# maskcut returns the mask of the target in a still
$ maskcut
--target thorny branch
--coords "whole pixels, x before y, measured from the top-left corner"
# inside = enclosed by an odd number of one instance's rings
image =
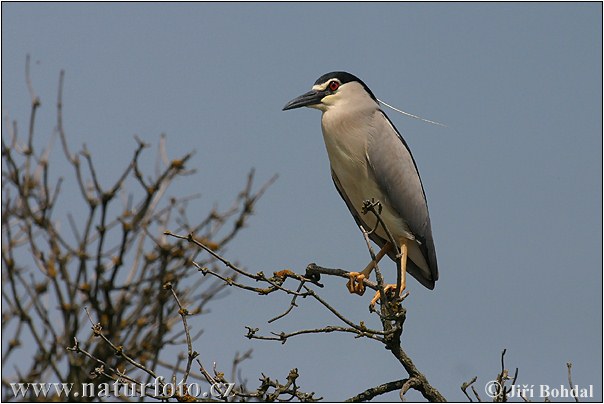
[[[356,338],[366,338],[380,342],[392,353],[409,375],[407,379],[369,389],[350,399],[357,402],[363,397],[371,398],[391,391],[396,385],[401,397],[410,389],[418,390],[427,400],[442,402],[446,399],[429,383],[427,379],[416,367],[410,358],[401,347],[401,336],[405,319],[405,309],[400,305],[406,295],[401,298],[388,296],[384,289],[384,284],[379,268],[376,268],[378,283],[363,279],[364,285],[369,288],[381,292],[380,310],[376,313],[382,325],[381,329],[370,329],[364,322],[356,323],[348,318],[311,286],[322,288],[320,281],[322,275],[340,277],[349,279],[349,272],[341,269],[325,268],[312,263],[307,266],[304,276],[287,269],[275,272],[270,278],[262,272],[253,273],[234,264],[204,243],[192,233],[181,235],[166,230],[165,234],[180,240],[186,240],[202,249],[233,272],[233,277],[206,268],[194,262],[193,263],[204,276],[211,276],[220,280],[226,285],[265,296],[274,293],[284,293],[292,297],[289,305],[283,313],[269,320],[271,323],[289,314],[298,306],[297,302],[299,297],[310,298],[332,313],[340,324],[332,324],[315,328],[305,329],[288,332],[272,332],[268,335],[261,335],[258,327],[246,326],[247,332],[245,336],[250,339],[277,341],[285,344],[288,339],[302,335],[331,333],[335,332],[352,334]],[[385,226],[380,217],[379,201],[367,202],[365,211],[376,216],[377,225]],[[366,240],[370,255],[374,257],[367,231],[361,228]],[[285,285],[288,278],[298,282],[293,288]],[[242,277],[241,281],[234,281],[234,276]],[[246,281],[254,281],[253,285],[249,285]]]
[[[377,396],[385,394],[394,391],[401,390],[405,384],[409,379],[404,379],[385,383],[368,389],[360,393],[355,396],[348,399],[344,402],[358,402],[369,401]]]
[[[518,368],[515,369],[513,379],[509,375],[509,371],[505,366],[505,355],[507,351],[505,348],[502,352],[500,361],[501,365],[501,369],[494,380],[485,387],[487,395],[495,402],[507,402],[509,394],[512,390],[512,387],[506,386],[506,383],[511,380],[511,386],[515,385],[518,377]],[[474,386],[478,378],[474,377],[467,382],[464,382],[461,386],[461,390],[467,398],[469,402],[473,402],[473,399],[466,389],[471,388],[473,395],[477,402],[483,402],[480,396]],[[527,401],[524,396],[525,401]]]
[[[278,380],[273,380],[263,374],[260,379],[261,385],[255,392],[243,392],[237,393],[237,396],[243,399],[253,399],[262,402],[289,401],[293,400],[295,398],[301,402],[313,402],[320,401],[323,397],[314,397],[314,392],[308,393],[302,392],[297,384],[297,380],[299,376],[298,369],[294,368],[289,373],[284,384],[279,383]]]
[[[195,356],[192,346],[201,331],[193,329],[188,318],[205,314],[209,304],[227,293],[223,281],[196,276],[187,269],[192,261],[218,275],[226,273],[213,256],[197,259],[200,252],[198,246],[162,235],[167,228],[186,233],[194,232],[205,245],[220,252],[244,229],[255,205],[275,178],[255,190],[254,171],[250,171],[242,190],[227,209],[213,208],[204,218],[189,220],[188,206],[197,196],[169,196],[171,184],[195,172],[188,167],[192,152],[170,161],[163,136],[158,148],[158,160],[155,175],[150,176],[144,152],[150,147],[136,136],[132,156],[113,178],[98,168],[92,150],[83,145],[78,152],[69,138],[63,117],[64,72],[60,71],[56,110],[56,126],[53,135],[41,145],[36,121],[43,105],[35,91],[28,57],[26,63],[26,81],[31,100],[28,126],[24,137],[19,134],[19,125],[4,112],[2,143],[2,331],[8,343],[3,355],[3,400],[14,399],[9,383],[54,380],[74,384],[92,381],[125,380],[148,381],[165,372],[182,375],[183,380],[202,377],[192,369]],[[166,355],[165,348],[182,342],[187,346],[186,360],[173,362]],[[63,161],[52,154],[53,143],[58,135]],[[89,332],[86,317],[96,320]],[[31,394],[26,400],[42,399]],[[61,226],[64,218],[69,226]]]
[[[515,367],[514,375],[510,377],[510,373],[505,364],[505,355],[508,349],[504,349],[501,354],[500,362],[501,369],[495,378],[486,384],[484,388],[485,393],[491,398],[493,402],[508,402],[510,397],[519,398],[526,402],[530,402],[529,397],[531,397],[529,385],[517,385],[519,369]],[[461,389],[469,402],[474,402],[473,398],[478,402],[484,402],[475,387],[478,377],[476,376],[461,385]],[[574,386],[572,382],[571,372],[572,364],[567,362],[568,376],[568,380],[569,386],[572,392]],[[573,395],[574,401],[579,402],[579,398]],[[471,388],[473,396],[467,390]],[[545,401],[549,401],[548,397],[543,397]],[[527,397],[527,391],[529,391],[529,396]]]

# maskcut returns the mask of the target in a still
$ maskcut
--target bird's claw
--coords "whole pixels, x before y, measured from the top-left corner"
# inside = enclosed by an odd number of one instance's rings
[[[361,273],[357,272],[349,272],[349,280],[346,285],[350,293],[354,293],[359,295],[363,295],[365,291],[365,287],[363,281],[365,279],[365,275]]]
[[[384,293],[388,298],[390,293],[395,297],[400,297],[400,301],[404,300],[407,296],[408,292],[403,295],[402,296],[403,288],[397,293],[396,289],[398,285],[394,284],[386,284],[383,289]],[[371,301],[369,307],[370,311],[374,311],[375,305],[379,299],[381,301],[380,292],[378,289]]]

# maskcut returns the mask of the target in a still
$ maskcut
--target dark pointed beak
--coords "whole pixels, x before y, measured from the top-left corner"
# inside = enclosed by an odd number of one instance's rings
[[[284,112],[286,110],[294,109],[302,107],[315,105],[320,103],[325,94],[320,91],[312,90],[308,92],[295,98],[287,103],[283,108]]]

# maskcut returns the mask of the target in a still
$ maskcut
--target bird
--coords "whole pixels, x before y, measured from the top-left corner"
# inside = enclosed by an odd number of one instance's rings
[[[369,232],[369,238],[381,248],[374,258],[361,272],[350,272],[347,287],[350,293],[362,295],[365,290],[363,280],[369,277],[375,266],[386,255],[398,265],[397,284],[387,284],[383,290],[394,292],[399,298],[406,288],[406,276],[407,272],[428,289],[433,290],[439,275],[436,254],[426,196],[416,163],[406,141],[380,106],[380,102],[366,84],[353,74],[343,71],[334,71],[323,75],[316,80],[311,90],[291,100],[283,107],[283,111],[306,107],[322,111],[321,128],[330,164],[332,179],[337,190],[359,226]],[[365,205],[369,201],[378,202],[380,215],[369,215]],[[381,298],[378,290],[371,302],[371,307]]]

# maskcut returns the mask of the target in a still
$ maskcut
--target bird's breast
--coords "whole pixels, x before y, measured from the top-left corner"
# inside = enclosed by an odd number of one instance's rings
[[[344,193],[352,205],[358,217],[370,226],[374,225],[375,219],[362,214],[361,210],[364,201],[373,199],[378,200],[382,203],[382,218],[395,237],[414,238],[407,226],[390,204],[385,191],[381,189],[371,169],[367,152],[368,143],[372,135],[371,128],[355,124],[355,119],[341,120],[330,119],[324,115],[322,125],[324,139],[332,171],[337,177],[341,187],[340,192]],[[387,239],[385,232],[382,237]]]

